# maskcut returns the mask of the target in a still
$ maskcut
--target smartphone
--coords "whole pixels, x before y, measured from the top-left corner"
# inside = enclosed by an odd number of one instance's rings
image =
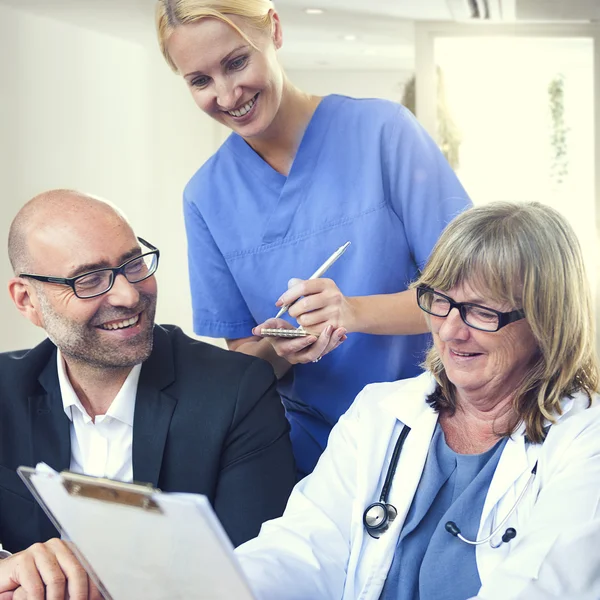
[[[284,328],[261,328],[261,336],[285,337],[288,338],[305,337],[313,334],[301,328],[294,329]]]

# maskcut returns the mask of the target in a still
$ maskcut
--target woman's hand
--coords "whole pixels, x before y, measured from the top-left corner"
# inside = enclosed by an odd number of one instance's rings
[[[287,312],[297,320],[302,327],[317,334],[324,332],[328,325],[335,329],[343,328],[345,332],[354,330],[353,325],[356,316],[354,308],[349,299],[344,296],[333,280],[324,278],[306,280],[292,279],[289,283],[289,288],[279,299],[276,304],[277,307],[294,303]]]
[[[342,326],[334,329],[332,325],[327,325],[315,335],[308,335],[303,337],[291,338],[266,336],[264,337],[272,346],[277,355],[292,364],[302,364],[319,361],[322,357],[338,347],[346,338],[346,330]],[[262,328],[276,328],[295,329],[292,325],[285,320],[272,318],[256,326],[253,330],[254,335],[261,337],[260,332]],[[311,332],[313,328],[304,328]]]

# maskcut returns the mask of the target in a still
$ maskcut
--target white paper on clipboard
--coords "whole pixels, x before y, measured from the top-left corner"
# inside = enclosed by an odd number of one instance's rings
[[[108,600],[192,600],[196,598],[207,600],[254,600],[233,552],[233,548],[206,497],[201,495],[162,493],[147,486],[117,482],[65,472],[57,473],[45,465],[38,465],[36,470],[21,466],[17,471],[62,535],[73,543],[74,551]]]

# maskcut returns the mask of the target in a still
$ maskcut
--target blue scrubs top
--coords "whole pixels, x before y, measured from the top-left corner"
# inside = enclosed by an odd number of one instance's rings
[[[385,100],[360,100],[336,95],[323,98],[307,127],[288,177],[276,172],[238,134],[233,134],[193,177],[184,190],[184,204],[195,333],[205,336],[239,338],[250,336],[253,327],[278,313],[275,304],[291,277],[308,278],[333,251],[349,240],[353,244],[327,273],[346,296],[384,294],[402,291],[416,278],[445,224],[471,204],[464,190],[434,142],[406,108]],[[291,427],[292,442],[299,472],[310,473],[324,448],[331,429],[365,384],[411,377],[418,374],[430,336],[380,336],[352,333],[340,347],[317,363],[294,366],[278,385]]]
[[[491,449],[481,454],[465,455],[454,452],[446,443],[442,429],[438,423],[434,433],[423,473],[398,541],[393,561],[379,600],[463,600],[477,595],[481,585],[475,557],[475,546],[466,543],[453,536],[445,530],[445,522],[454,521],[467,539],[476,540],[486,495],[507,439],[503,438]]]

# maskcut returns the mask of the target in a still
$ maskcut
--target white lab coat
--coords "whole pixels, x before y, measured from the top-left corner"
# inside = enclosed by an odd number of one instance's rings
[[[327,448],[313,474],[296,485],[282,517],[264,524],[258,537],[239,547],[236,553],[258,600],[377,600],[388,573],[396,543],[420,479],[438,416],[424,401],[436,383],[427,372],[415,379],[368,385],[332,431]],[[546,560],[548,553],[565,572],[570,572],[571,553],[559,551],[576,542],[578,564],[590,559],[598,563],[600,536],[579,533],[600,516],[600,404],[595,397],[592,408],[586,409],[587,399],[582,393],[563,402],[563,415],[551,429],[543,446],[526,443],[523,427],[507,441],[491,483],[482,512],[478,538],[489,536],[493,518],[497,526],[508,513],[525,486],[535,462],[539,461],[535,480],[495,542],[508,526],[516,528],[517,538],[495,550],[489,544],[477,545],[476,562],[482,584],[478,600],[502,600],[525,599],[544,592],[540,584],[550,587],[555,596],[536,595],[540,599],[573,593],[573,584]],[[389,498],[399,513],[389,530],[379,539],[370,538],[362,524],[364,508],[378,500],[396,440],[404,423],[412,428],[403,446]],[[587,569],[586,590],[600,582],[600,572]]]

